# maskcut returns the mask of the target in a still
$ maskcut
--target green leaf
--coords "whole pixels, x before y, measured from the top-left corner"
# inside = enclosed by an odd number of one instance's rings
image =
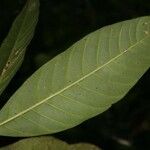
[[[73,144],[69,146],[69,150],[102,150],[94,145],[86,143],[80,143],[78,144]]]
[[[25,6],[21,12],[15,20],[6,38],[3,42],[0,48],[0,94],[1,94],[8,84],[12,78],[19,68],[23,60],[25,53],[25,51],[27,47],[33,36],[34,31],[38,18],[39,1],[37,0],[28,0],[28,1]]]
[[[34,138],[30,138],[21,140],[20,141],[8,146],[0,148],[0,150],[100,150],[99,148],[93,145],[85,143],[82,143],[70,145],[65,142],[55,138],[51,137],[38,137]]]
[[[21,140],[18,142],[8,146],[1,148],[0,150],[66,150],[68,149],[68,145],[67,143],[60,140],[56,139],[52,137],[38,137],[34,138],[29,138]]]
[[[124,97],[126,93],[130,90],[148,69],[150,65],[150,17],[141,17],[136,19],[125,21],[102,28],[99,30],[90,34],[79,41],[63,53],[59,55],[47,63],[31,76],[22,86],[10,99],[2,109],[0,113],[0,135],[11,136],[31,136],[54,133],[74,127],[82,122],[107,110],[112,104]]]

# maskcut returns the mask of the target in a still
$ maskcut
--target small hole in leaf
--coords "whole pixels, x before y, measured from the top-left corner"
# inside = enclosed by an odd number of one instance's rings
[[[11,62],[9,60],[6,64],[6,68],[7,67],[9,66]]]

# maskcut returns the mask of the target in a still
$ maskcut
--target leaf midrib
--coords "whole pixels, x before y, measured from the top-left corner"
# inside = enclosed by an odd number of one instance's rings
[[[57,92],[46,98],[40,102],[39,102],[36,104],[21,112],[10,118],[6,120],[1,123],[0,122],[0,126],[1,126],[17,118],[26,113],[42,104],[48,100],[58,95],[71,87],[85,79],[101,69],[108,65],[112,62],[126,53],[134,47],[141,43],[143,41],[150,37],[150,35],[146,36],[144,36],[146,37],[142,39],[131,46],[126,50],[113,58],[106,63],[101,66],[97,68],[91,72],[87,74],[78,80],[69,85]]]

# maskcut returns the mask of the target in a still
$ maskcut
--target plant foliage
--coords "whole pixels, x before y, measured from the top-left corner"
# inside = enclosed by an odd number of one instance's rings
[[[1,148],[0,149],[1,150],[43,150],[41,149],[46,150],[99,150],[101,149],[93,145],[85,143],[71,144],[70,145],[65,142],[62,141],[52,137],[36,137],[34,138],[29,138],[21,140],[20,141],[8,146]]]
[[[39,10],[38,12],[39,2],[38,0],[29,0],[25,6],[22,11],[13,23],[8,35],[4,41],[3,42],[0,48],[0,94],[2,93],[16,72],[19,68],[23,60],[25,53],[27,47],[33,36],[34,31],[37,21]]]
[[[90,118],[95,116],[105,111],[114,103],[123,98],[126,94],[136,83],[147,70],[150,65],[150,53],[149,49],[150,45],[150,17],[141,17],[139,18],[125,21],[104,27],[88,35],[79,41],[62,53],[47,63],[32,75],[10,99],[2,109],[0,113],[0,135],[11,136],[32,136],[55,133],[64,130],[71,128]]]

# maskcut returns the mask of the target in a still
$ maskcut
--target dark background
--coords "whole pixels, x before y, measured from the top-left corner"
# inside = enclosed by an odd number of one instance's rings
[[[1,108],[4,104],[19,86],[36,70],[43,64],[54,57],[56,55],[65,50],[75,42],[82,38],[85,35],[97,29],[106,25],[129,19],[146,15],[150,15],[150,0],[41,0],[39,22],[36,29],[35,35],[27,51],[24,63],[4,93],[0,96]],[[70,143],[83,142],[89,142],[97,145],[106,150],[146,150],[150,149],[150,95],[149,91],[150,83],[150,69],[126,96],[123,100],[116,104],[110,109],[104,113],[96,117],[91,119],[72,129],[52,135]],[[17,14],[18,14],[25,3],[25,0],[0,0],[0,44],[7,34],[12,23]],[[0,137],[0,146],[3,146],[9,143],[13,143],[21,138],[16,138]]]

